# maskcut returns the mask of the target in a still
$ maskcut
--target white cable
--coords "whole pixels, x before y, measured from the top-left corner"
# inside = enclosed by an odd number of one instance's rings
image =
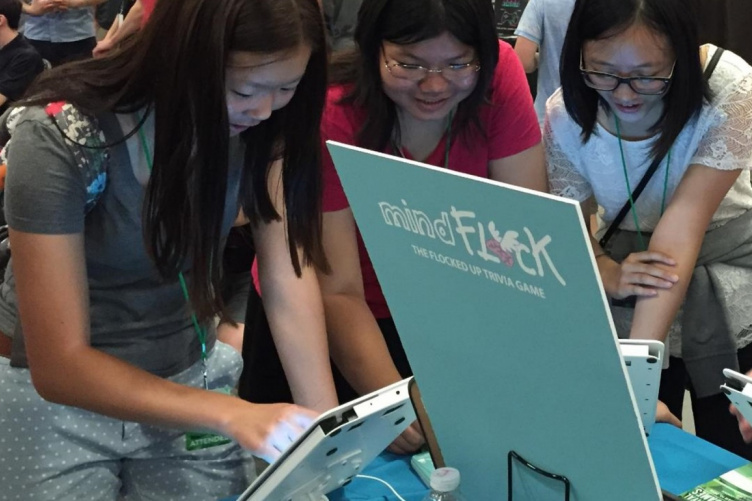
[[[389,488],[399,501],[406,501],[389,483],[382,479],[377,477],[366,475],[357,475],[354,477],[359,478],[368,479],[377,481],[383,484]]]

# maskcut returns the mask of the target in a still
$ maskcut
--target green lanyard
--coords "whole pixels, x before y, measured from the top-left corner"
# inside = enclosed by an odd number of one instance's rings
[[[453,110],[448,117],[448,121],[446,129],[446,137],[447,135],[445,146],[444,164],[443,167],[448,170],[449,164],[449,157],[451,146],[452,134]],[[397,146],[394,140],[392,140],[392,147],[395,151],[399,153],[402,158],[406,159],[406,156],[405,156],[401,146]]]
[[[620,153],[624,176],[626,184],[633,219],[641,245],[644,250],[647,250],[639,224],[635,208],[635,203],[632,196],[632,191],[628,176],[627,169],[620,130],[620,122],[617,116],[614,115],[615,122]],[[666,168],[665,171],[660,215],[662,216],[665,210],[665,205],[667,193],[667,188],[669,172],[671,160],[671,149],[669,149],[667,156]]]
[[[196,316],[195,312],[191,312],[191,317],[193,325],[201,346],[201,357],[203,368],[203,379],[204,389],[208,390],[207,352],[206,339],[206,333],[205,328],[201,327]],[[150,174],[153,169],[153,160],[143,129],[142,125],[138,130],[139,136],[144,152]],[[183,294],[188,304],[190,305],[190,297],[183,273],[179,272],[178,276]]]

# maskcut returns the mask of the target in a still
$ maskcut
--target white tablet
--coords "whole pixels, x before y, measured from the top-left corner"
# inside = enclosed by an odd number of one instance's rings
[[[621,355],[625,362],[645,433],[649,435],[655,421],[660,381],[664,355],[664,345],[661,341],[652,340],[620,339],[619,344]]]
[[[413,378],[409,378],[333,409],[321,415],[296,442],[261,474],[238,499],[238,501],[257,501],[268,500],[291,501],[306,501],[324,499],[324,495],[346,484],[359,473],[416,419],[409,395],[409,382]]]
[[[740,411],[742,415],[748,422],[752,423],[752,378],[745,375],[729,369],[724,369],[723,372],[726,381],[725,385],[721,385],[721,389],[736,408]]]

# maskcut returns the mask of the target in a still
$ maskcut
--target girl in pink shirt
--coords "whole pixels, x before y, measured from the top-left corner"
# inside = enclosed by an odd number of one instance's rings
[[[322,142],[329,139],[545,192],[547,187],[541,136],[525,74],[511,46],[497,39],[491,0],[365,0],[360,9],[355,35],[356,49],[336,55],[321,130]],[[319,274],[324,299],[331,358],[340,374],[335,374],[341,401],[364,394],[411,375],[410,368],[373,269],[329,155],[324,146],[323,244],[332,272]],[[410,452],[423,441],[417,429],[409,429],[391,448],[398,452]],[[259,355],[249,360],[250,370],[268,363],[268,354],[253,350]],[[258,343],[259,329],[248,329],[254,343]],[[257,381],[255,373],[248,381]]]

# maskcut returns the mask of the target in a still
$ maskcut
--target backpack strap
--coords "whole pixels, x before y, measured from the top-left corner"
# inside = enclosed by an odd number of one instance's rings
[[[715,51],[712,57],[704,71],[703,76],[706,81],[709,81],[721,57],[725,50],[725,49],[718,47]]]

